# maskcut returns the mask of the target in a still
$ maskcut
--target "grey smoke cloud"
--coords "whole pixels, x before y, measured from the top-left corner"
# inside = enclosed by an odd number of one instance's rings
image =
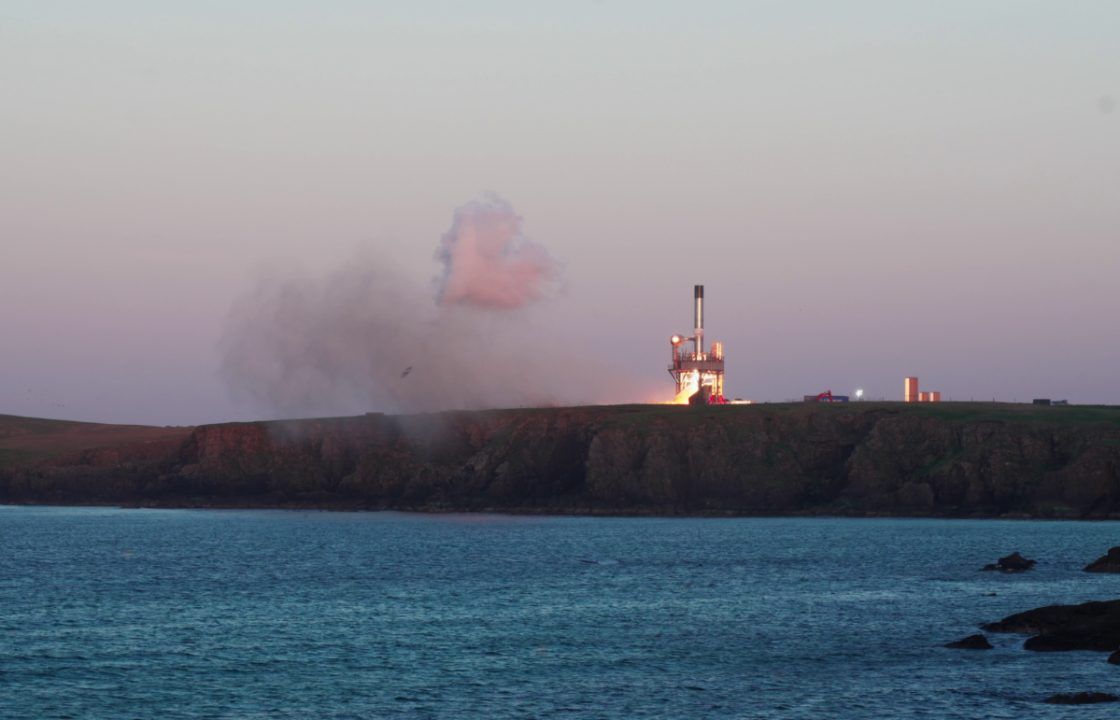
[[[436,297],[416,283],[410,283],[372,258],[352,263],[323,277],[268,277],[233,305],[221,342],[222,374],[233,398],[275,415],[288,417],[380,411],[407,412],[601,402],[621,384],[549,329],[539,327],[536,301],[544,296],[549,283],[557,279],[556,266],[544,248],[528,243],[521,235],[521,220],[502,200],[490,199],[460,207],[436,254],[446,267]]]

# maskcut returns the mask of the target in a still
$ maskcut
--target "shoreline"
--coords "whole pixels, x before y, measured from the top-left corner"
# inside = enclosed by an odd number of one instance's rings
[[[0,507],[23,508],[108,508],[124,510],[275,511],[341,513],[393,513],[423,515],[493,515],[517,517],[693,519],[779,519],[914,520],[1108,523],[1120,520],[1120,514],[1103,517],[1076,517],[1034,516],[1017,513],[1004,515],[970,514],[846,513],[831,511],[795,511],[779,513],[739,512],[724,510],[668,512],[659,509],[603,510],[589,509],[475,507],[442,507],[390,506],[378,507],[341,504],[255,503],[181,503],[170,502],[124,503],[113,501],[61,501],[55,502],[25,501],[0,501]]]

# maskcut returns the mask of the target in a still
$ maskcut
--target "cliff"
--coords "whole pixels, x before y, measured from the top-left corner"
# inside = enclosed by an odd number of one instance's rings
[[[1120,518],[1120,407],[1058,407],[961,403],[919,405],[855,403],[845,405],[774,404],[701,408],[644,405],[532,409],[241,423],[166,429],[139,438],[135,429],[103,444],[92,440],[34,456],[11,455],[12,438],[0,430],[0,503],[100,503],[177,506],[237,506],[486,510],[569,513],[823,514]]]

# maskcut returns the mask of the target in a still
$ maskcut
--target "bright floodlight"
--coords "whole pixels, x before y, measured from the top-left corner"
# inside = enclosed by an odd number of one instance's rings
[[[855,396],[857,399],[861,399],[864,393],[863,389],[856,389],[855,392]]]
[[[683,340],[681,336],[677,335],[673,335],[670,340],[672,345],[676,346],[681,344]]]

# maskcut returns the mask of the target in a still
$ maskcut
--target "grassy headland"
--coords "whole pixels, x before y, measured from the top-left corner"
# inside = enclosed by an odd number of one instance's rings
[[[0,502],[99,503],[195,506],[260,506],[589,513],[791,514],[800,513],[966,516],[1120,517],[1120,407],[963,403],[913,404],[868,402],[841,404],[772,404],[694,408],[658,405],[590,406],[236,423],[185,428],[146,428],[0,416]]]

